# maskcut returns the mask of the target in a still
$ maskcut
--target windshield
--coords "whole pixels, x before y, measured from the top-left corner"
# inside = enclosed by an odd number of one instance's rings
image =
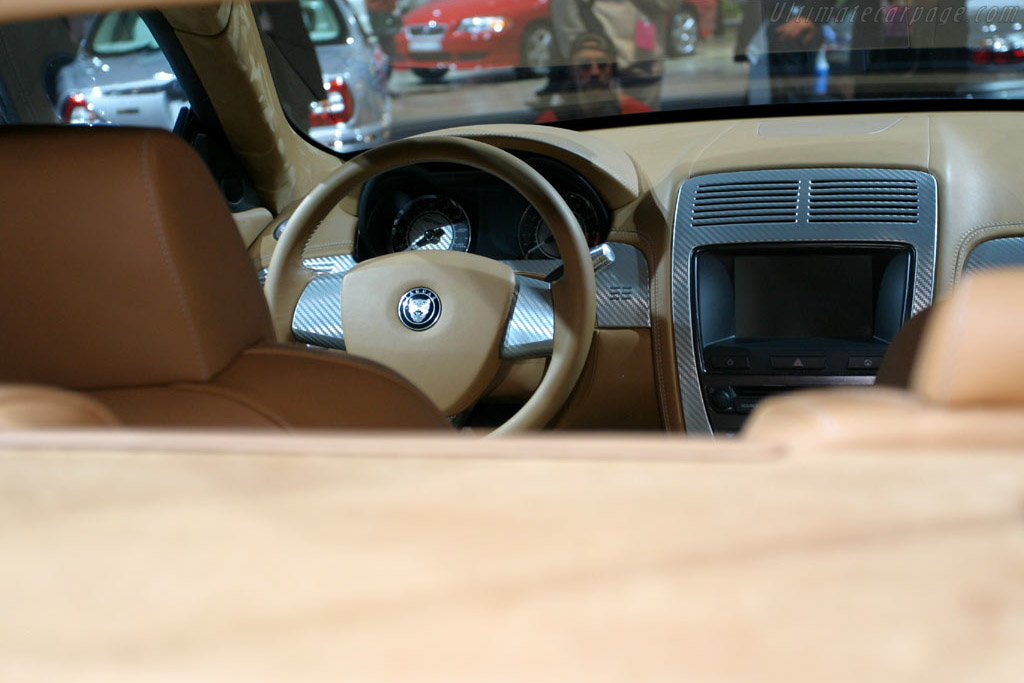
[[[320,55],[325,84],[345,70],[353,81],[338,98],[348,104],[352,119],[331,123],[361,129],[367,135],[311,136],[338,150],[347,151],[437,128],[476,123],[553,123],[627,117],[643,113],[774,104],[797,106],[812,102],[920,98],[1019,98],[1024,96],[1024,4],[1018,0],[932,2],[923,0],[616,0],[352,0],[333,0],[344,15],[355,14],[369,27],[368,36],[345,44],[344,69],[331,65],[332,56]],[[305,131],[311,122],[293,121]],[[372,121],[360,108],[374,111]]]

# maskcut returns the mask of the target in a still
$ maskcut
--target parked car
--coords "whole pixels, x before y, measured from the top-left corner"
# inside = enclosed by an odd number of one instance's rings
[[[137,12],[123,11],[99,15],[92,23],[74,61],[60,71],[57,80],[59,116],[67,124],[105,124],[147,126],[173,130],[180,109],[188,103],[174,73],[142,17]],[[309,103],[308,121],[298,122],[315,141],[342,152],[360,150],[390,137],[391,105],[386,85],[388,67],[387,58],[376,44],[369,42],[353,11],[344,0],[301,0],[304,20],[321,66],[325,98]]]
[[[550,51],[553,38],[549,0],[433,0],[416,7],[403,16],[403,26],[396,39],[397,58],[395,69],[410,69],[424,82],[439,81],[451,70],[516,67],[521,75],[533,75],[551,63]],[[719,0],[686,0],[667,23],[666,45],[669,56],[685,56],[693,53],[699,40],[707,37],[714,29]]]
[[[968,0],[966,4],[968,16],[974,16],[974,21],[969,22],[968,45],[971,52],[971,61],[982,66],[992,65],[997,67],[1024,64],[1024,8],[1018,0],[984,0],[984,4],[979,0]]]

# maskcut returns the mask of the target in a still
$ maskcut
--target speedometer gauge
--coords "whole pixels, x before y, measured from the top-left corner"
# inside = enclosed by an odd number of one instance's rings
[[[398,252],[410,250],[436,250],[469,251],[471,237],[471,230],[468,218],[463,208],[452,199],[437,195],[425,195],[412,200],[402,208],[396,217],[393,225],[391,242],[393,251]]]
[[[529,206],[521,217],[518,230],[518,239],[521,252],[525,259],[556,259],[561,257],[550,229],[533,206]],[[600,218],[597,210],[590,200],[577,193],[566,193],[564,197],[584,233],[589,247],[596,246],[600,240]]]

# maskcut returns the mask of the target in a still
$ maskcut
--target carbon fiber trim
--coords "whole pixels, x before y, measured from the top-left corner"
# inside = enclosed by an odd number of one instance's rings
[[[345,346],[341,317],[341,289],[344,273],[330,273],[318,276],[309,283],[300,297],[293,316],[292,329],[296,340],[322,347],[344,350]]]
[[[712,430],[701,390],[692,321],[691,265],[696,248],[710,245],[754,243],[812,243],[835,242],[860,243],[893,243],[909,245],[915,253],[913,284],[912,312],[916,313],[930,304],[933,296],[934,264],[936,246],[937,192],[934,177],[922,172],[892,169],[784,169],[714,174],[691,179],[680,185],[673,229],[672,267],[672,310],[676,361],[686,430],[695,434],[711,434]],[[917,222],[907,222],[901,215],[899,223],[875,222],[868,220],[825,223],[813,221],[809,210],[812,180],[818,183],[832,181],[911,181],[917,190]],[[695,198],[698,190],[705,185],[746,183],[751,185],[797,181],[799,186],[796,219],[777,223],[722,223],[694,228],[693,219]]]
[[[972,249],[965,261],[963,270],[965,274],[978,271],[1017,266],[1024,266],[1024,237],[1007,237],[989,240],[981,243]]]
[[[554,325],[554,312],[550,285],[546,282],[529,277],[517,275],[517,294],[506,330],[500,354],[501,358],[509,360],[552,355],[553,347]]]
[[[608,243],[615,255],[615,262],[597,273],[595,280],[597,295],[597,327],[602,328],[627,328],[650,327],[650,285],[648,265],[642,253],[631,245]],[[345,273],[357,264],[351,255],[304,259],[304,266],[320,273],[305,289],[298,302],[293,318],[293,333],[299,341],[329,348],[345,349],[340,309],[340,290]],[[502,355],[506,359],[526,358],[550,355],[553,341],[554,319],[549,285],[531,277],[518,277],[518,295],[506,332]],[[517,272],[545,276],[561,265],[560,260],[513,260],[504,262]],[[265,281],[265,269],[259,273],[261,283]]]
[[[597,319],[597,327],[602,328],[647,328],[651,327],[650,304],[650,280],[648,263],[641,251],[631,245],[619,243],[607,243],[614,255],[614,261],[595,275]],[[545,277],[561,265],[561,260],[535,259],[531,260],[509,260],[503,261],[518,273],[528,273]]]

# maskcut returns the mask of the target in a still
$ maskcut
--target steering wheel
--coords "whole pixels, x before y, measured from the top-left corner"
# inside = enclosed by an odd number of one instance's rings
[[[339,291],[345,350],[393,368],[421,389],[450,417],[473,406],[493,384],[501,366],[503,346],[518,305],[536,281],[519,276],[505,263],[465,252],[425,250],[389,254],[364,261],[345,273]],[[405,165],[428,162],[455,162],[485,171],[507,183],[532,204],[550,228],[563,260],[564,275],[551,286],[548,315],[554,316],[549,365],[538,387],[525,404],[492,434],[504,434],[543,427],[555,416],[576,384],[587,357],[594,331],[596,302],[594,272],[587,244],[572,211],[551,185],[534,169],[513,155],[485,143],[458,137],[415,137],[389,143],[363,153],[349,161],[311,191],[298,206],[281,235],[269,267],[265,287],[277,338],[293,342],[292,322],[300,296],[321,275],[303,266],[302,249],[324,217],[348,194],[378,174]]]

